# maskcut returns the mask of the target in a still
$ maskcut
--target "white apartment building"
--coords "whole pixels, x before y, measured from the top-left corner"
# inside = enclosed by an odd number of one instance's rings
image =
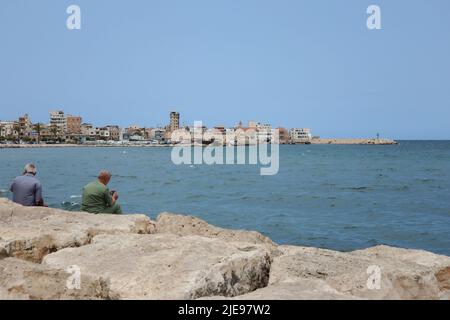
[[[272,129],[270,124],[263,124],[257,123],[256,127],[257,133],[257,138],[258,143],[271,143],[272,141]]]
[[[59,129],[60,133],[61,134],[65,134],[67,131],[67,120],[65,115],[63,111],[54,111],[50,112],[50,126],[55,126]]]
[[[294,128],[290,130],[290,134],[291,140],[293,143],[303,143],[308,141],[312,139],[312,137],[311,130],[308,128]]]
[[[0,136],[4,138],[12,136],[18,136],[19,132],[17,131],[18,127],[16,122],[12,121],[0,121]]]

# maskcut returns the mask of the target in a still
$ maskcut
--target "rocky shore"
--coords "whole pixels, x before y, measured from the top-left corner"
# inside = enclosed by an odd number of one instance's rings
[[[278,245],[258,232],[228,230],[216,227],[194,217],[162,212],[154,222],[144,215],[97,215],[69,212],[48,208],[29,208],[16,205],[5,199],[0,199],[0,299],[450,299],[450,258],[423,251],[402,249],[382,246],[346,253],[316,248]],[[73,278],[74,267],[80,270],[80,287],[74,288],[67,284]],[[379,284],[370,272],[374,269],[380,271]]]

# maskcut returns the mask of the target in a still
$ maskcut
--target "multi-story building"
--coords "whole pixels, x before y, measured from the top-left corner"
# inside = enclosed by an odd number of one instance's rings
[[[180,114],[177,112],[174,111],[170,113],[170,121],[169,130],[172,132],[179,129],[180,125],[179,121],[180,119]]]
[[[35,130],[36,140],[41,141],[45,141],[52,140],[53,136],[52,134],[50,125],[42,124],[37,124],[37,127],[36,125]]]
[[[121,131],[119,127],[120,126],[114,125],[109,125],[105,128],[107,128],[109,132],[109,140],[117,141],[121,140]]]
[[[140,136],[145,137],[145,128],[143,128],[137,125],[132,125],[127,128],[126,129],[126,133],[130,136],[136,136],[136,135]]]
[[[96,130],[96,139],[99,140],[110,140],[110,133],[107,127],[98,127],[94,130]]]
[[[270,124],[262,124],[258,122],[254,121],[249,121],[248,123],[248,127],[246,128],[242,127],[242,123],[240,121],[240,123],[236,128],[244,129],[245,135],[250,137],[250,141],[253,137],[256,137],[258,143],[268,143],[272,142],[272,129]]]
[[[20,138],[26,138],[24,137],[31,138],[32,132],[32,124],[28,115],[28,114],[23,115],[25,116],[19,117],[18,125],[19,123],[19,134]]]
[[[268,143],[272,142],[272,132],[271,125],[269,124],[263,124],[257,123],[256,128],[257,135],[257,139],[258,143]]]
[[[68,115],[66,118],[67,134],[72,135],[80,135],[82,132],[81,126],[82,122],[82,118],[80,116],[76,116]]]
[[[88,140],[95,140],[96,136],[96,131],[92,124],[87,123],[83,123],[81,126],[81,133],[84,138]]]
[[[150,130],[149,140],[155,140],[161,143],[165,141],[165,130],[162,128],[154,128]]]
[[[145,136],[147,140],[150,140],[152,135],[152,132],[153,128],[145,128]]]
[[[20,128],[19,123],[16,121],[0,121],[0,137],[7,140],[16,140],[19,138],[19,134]]]
[[[30,132],[28,136],[34,141],[38,143],[42,142],[42,141],[46,140],[49,135],[48,125],[41,123],[37,122],[39,123],[31,124],[30,127]]]
[[[309,128],[294,128],[290,130],[290,134],[292,143],[305,143],[309,142],[312,138],[311,131]]]
[[[50,112],[50,130],[54,139],[60,139],[64,138],[67,132],[67,120],[65,115],[63,111],[54,111]]]
[[[226,131],[226,130],[225,126],[222,125],[216,126],[215,125],[214,129],[218,134],[219,132],[224,135],[225,135]]]

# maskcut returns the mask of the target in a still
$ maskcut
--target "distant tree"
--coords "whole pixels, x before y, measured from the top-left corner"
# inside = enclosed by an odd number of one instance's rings
[[[14,136],[16,136],[12,139],[18,143],[20,143],[20,141],[22,137],[22,130],[19,123],[17,122],[15,122],[13,126]]]
[[[37,143],[39,144],[41,142],[41,138],[42,124],[40,123],[36,123],[33,127],[33,128],[37,133]]]
[[[56,125],[52,125],[50,129],[50,133],[52,134],[54,142],[55,141],[58,139],[59,130],[57,126]]]
[[[16,141],[16,137],[13,135],[10,134],[6,136],[6,141],[10,141],[12,142]]]

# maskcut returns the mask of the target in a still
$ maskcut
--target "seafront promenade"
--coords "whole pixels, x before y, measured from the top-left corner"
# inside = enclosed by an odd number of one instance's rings
[[[47,208],[23,207],[0,197],[0,299],[235,299],[239,300],[282,299],[294,300],[303,299],[450,299],[450,257],[423,251],[380,246],[349,252],[341,252],[311,247],[279,245],[258,232],[218,228],[192,216],[162,213],[153,221],[144,215],[98,215]]]

